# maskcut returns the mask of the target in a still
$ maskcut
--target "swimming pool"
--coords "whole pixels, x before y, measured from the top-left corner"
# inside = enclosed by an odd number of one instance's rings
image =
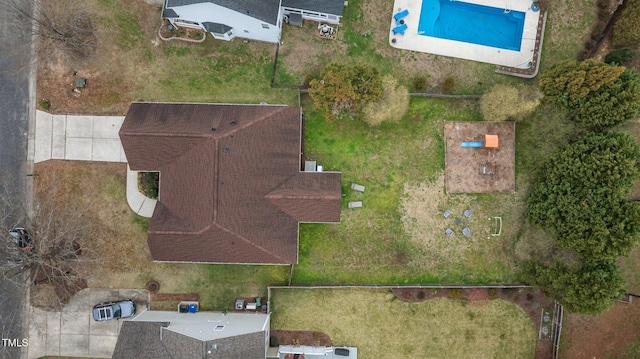
[[[525,12],[486,6],[451,0],[423,0],[421,12],[417,31],[419,35],[428,36],[470,43],[520,52],[525,18]]]

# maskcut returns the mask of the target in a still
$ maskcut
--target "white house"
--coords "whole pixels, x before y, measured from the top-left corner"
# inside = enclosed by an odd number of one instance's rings
[[[338,24],[342,16],[345,4],[344,0],[325,0],[321,1],[313,0],[165,0],[163,6],[162,17],[168,20],[175,26],[203,29],[217,39],[229,41],[236,37],[279,44],[281,35],[282,23],[286,21],[300,25],[303,19]]]

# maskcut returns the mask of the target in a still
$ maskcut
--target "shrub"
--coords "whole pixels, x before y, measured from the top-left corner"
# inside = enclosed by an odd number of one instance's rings
[[[628,48],[623,48],[611,51],[610,53],[605,56],[604,62],[611,65],[620,65],[625,66],[630,64],[634,59],[636,54],[633,49],[626,47]]]
[[[271,337],[270,338],[270,346],[273,347],[277,347],[279,344],[278,338],[273,336]]]
[[[304,76],[302,87],[306,89],[307,88],[309,88],[310,82],[316,77],[312,74],[308,74]]]
[[[594,49],[597,43],[596,41],[592,39],[589,39],[585,41],[584,46],[583,44],[584,49],[590,50]]]
[[[420,290],[417,295],[417,299],[421,300],[425,298],[426,295],[424,291]]]
[[[632,47],[637,47],[640,43],[640,1],[627,1],[624,9],[620,15],[613,28],[613,34],[612,39],[614,47],[621,47],[625,46]]]
[[[446,93],[450,93],[454,88],[456,84],[456,81],[454,77],[450,76],[449,76],[444,79],[442,87],[444,92]]]
[[[525,116],[529,114],[539,105],[540,93],[536,91],[532,91],[526,92],[522,89],[518,89],[514,87],[505,85],[496,85],[480,99],[480,108],[485,120],[492,121],[504,121],[510,118],[517,120],[522,120]]]
[[[376,126],[386,121],[397,122],[401,119],[408,110],[409,102],[409,95],[406,88],[399,85],[396,79],[389,75],[385,75],[382,80],[383,93],[380,99],[375,102],[367,104],[363,109],[363,119],[371,126]]]
[[[598,9],[603,10],[608,10],[608,9],[610,5],[610,1],[608,0],[597,0],[596,3]]]
[[[604,21],[608,21],[609,20],[611,15],[606,11],[598,11],[597,16],[598,20]]]
[[[448,288],[447,296],[452,299],[457,299],[461,298],[462,294],[462,289],[458,288],[450,288],[449,290]]]
[[[344,114],[348,115],[358,113],[362,110],[363,106],[376,101],[382,96],[383,90],[381,75],[375,67],[359,65],[353,66],[349,66],[338,63],[333,63],[326,66],[318,79],[314,79],[310,81],[309,95],[314,100],[314,106],[328,111],[334,116]]]
[[[580,50],[576,56],[576,59],[579,61],[583,61],[589,58],[590,54],[590,51],[587,50],[583,48],[583,49]]]
[[[606,28],[606,23],[604,22],[599,21],[592,27],[590,38],[595,41],[598,41],[603,37],[605,28]]]
[[[416,76],[413,81],[413,84],[414,88],[416,91],[425,89],[427,84],[427,78],[424,76]]]
[[[141,193],[150,198],[154,199],[158,199],[159,181],[159,172],[138,172],[138,186]]]
[[[40,104],[40,106],[43,110],[48,111],[50,108],[50,102],[48,100],[44,99],[42,99],[39,104]]]
[[[498,292],[496,288],[489,288],[487,292],[488,292],[488,296],[490,300],[493,300],[498,298]]]

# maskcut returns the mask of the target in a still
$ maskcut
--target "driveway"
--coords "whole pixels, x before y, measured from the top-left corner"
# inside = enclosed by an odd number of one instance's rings
[[[86,116],[64,115],[54,115],[41,111],[36,111],[35,138],[35,163],[53,159],[97,161],[116,162],[127,162],[119,137],[118,133],[125,116]]]
[[[136,305],[136,312],[140,313],[145,310],[149,301],[149,291],[142,289],[90,289],[81,290],[61,311],[54,312],[46,311],[31,306],[30,311],[28,358],[38,358],[44,356],[60,356],[106,358],[111,358],[114,350],[122,322],[117,320],[101,322],[96,322],[91,318],[92,307],[98,303],[111,300],[132,299]]]

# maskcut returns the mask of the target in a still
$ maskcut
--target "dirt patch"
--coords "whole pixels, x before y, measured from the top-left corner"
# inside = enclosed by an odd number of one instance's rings
[[[616,303],[599,316],[571,315],[566,316],[562,334],[561,357],[566,359],[591,358],[604,358],[611,354],[620,355],[627,345],[636,339],[640,325],[640,301],[638,297],[630,304]]]
[[[304,20],[302,27],[293,26],[284,24],[283,29],[282,40],[279,49],[280,70],[285,69],[290,74],[302,80],[306,74],[317,72],[334,56],[346,54],[347,47],[343,40],[344,36],[343,28],[333,25],[336,29],[336,40],[317,37],[318,30],[317,27],[319,23],[312,21]]]
[[[490,122],[445,122],[445,145],[446,193],[515,193],[515,123],[511,122],[494,123]],[[485,143],[485,135],[498,135],[499,144],[497,148],[486,148]],[[462,142],[472,142],[482,145],[483,148],[463,147]]]
[[[487,220],[491,214],[484,211],[475,203],[472,197],[464,194],[454,195],[445,195],[444,190],[444,173],[432,182],[425,182],[417,184],[406,184],[401,202],[402,223],[406,233],[410,236],[411,240],[424,251],[424,255],[413,260],[412,265],[428,270],[436,268],[449,267],[459,267],[460,258],[468,258],[469,252],[482,252],[486,247],[487,241],[491,240],[492,222]],[[466,210],[473,210],[471,216],[467,218],[463,215]],[[465,236],[462,231],[467,227],[470,231],[470,236]],[[445,233],[448,228],[453,232],[450,236]],[[451,212],[448,217],[443,216],[445,211]]]
[[[330,337],[322,332],[310,331],[275,330],[271,330],[270,333],[270,344],[275,344],[273,337],[278,345],[298,345],[331,347],[332,343]]]
[[[545,297],[543,291],[526,288],[470,288],[466,289],[454,288],[393,288],[392,291],[396,297],[404,301],[411,302],[419,302],[441,297],[448,297],[454,299],[468,300],[472,306],[482,306],[488,304],[490,300],[497,299],[501,299],[518,305],[525,311],[532,321],[535,327],[537,333],[539,333],[542,319],[542,310],[545,308],[554,308],[554,302],[552,299]],[[552,347],[552,340],[537,340],[536,353],[535,359],[547,359],[553,357]]]

